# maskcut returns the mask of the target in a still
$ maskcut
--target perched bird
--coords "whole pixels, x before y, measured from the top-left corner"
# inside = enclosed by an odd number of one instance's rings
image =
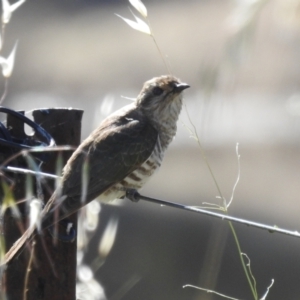
[[[182,93],[189,85],[181,82],[173,76],[167,75],[154,78],[145,83],[140,93],[134,102],[120,109],[109,116],[85,139],[72,155],[63,169],[61,188],[54,192],[42,211],[41,216],[41,227],[45,228],[73,213],[97,197],[100,201],[105,202],[124,197],[127,189],[140,189],[151,176],[161,165],[165,151],[176,134],[176,125],[182,106]],[[34,233],[36,229],[34,226],[29,228],[11,248],[6,254],[3,264],[9,263]],[[87,186],[83,203],[82,199],[82,186],[83,174],[82,170],[85,160],[88,159]]]

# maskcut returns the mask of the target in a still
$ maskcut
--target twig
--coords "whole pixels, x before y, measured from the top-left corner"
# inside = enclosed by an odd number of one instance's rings
[[[32,248],[29,261],[28,264],[25,278],[24,289],[23,299],[26,300],[28,299],[27,295],[28,295],[27,291],[29,290],[28,281],[29,283],[29,277],[32,267],[33,260],[34,256],[34,251],[36,242],[34,241],[33,240],[32,247]]]
[[[184,285],[183,288],[189,287],[197,289],[204,291],[208,293],[211,293],[227,299],[234,300],[238,300],[240,299],[230,297],[225,295],[212,290],[207,289],[192,285],[188,284],[186,285]]]
[[[5,167],[3,167],[0,169],[7,172],[18,173],[29,175],[38,176],[54,179],[56,179],[59,177],[56,175],[43,172],[39,172],[27,169],[15,167],[9,166]]]
[[[8,78],[3,79],[5,80],[4,83],[4,90],[0,100],[0,105],[2,105],[2,103],[5,99],[7,95],[8,87]]]

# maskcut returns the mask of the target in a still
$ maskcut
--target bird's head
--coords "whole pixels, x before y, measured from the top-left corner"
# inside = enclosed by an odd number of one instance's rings
[[[136,103],[149,118],[160,122],[177,121],[180,112],[182,107],[182,93],[189,85],[181,82],[181,81],[173,76],[169,75],[157,77],[146,82],[137,98]]]

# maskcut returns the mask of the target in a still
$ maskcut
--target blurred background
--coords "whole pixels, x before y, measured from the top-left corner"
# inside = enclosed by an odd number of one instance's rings
[[[241,175],[229,213],[235,216],[299,231],[300,153],[300,0],[214,0],[156,1],[144,0],[155,37],[173,73],[192,86],[185,93],[185,105],[178,126],[178,133],[167,153],[161,169],[142,191],[143,195],[199,206],[204,202],[219,203],[218,192],[201,155],[199,147],[186,128],[191,126],[187,116],[187,110],[196,129],[223,195],[229,200],[238,172],[236,143],[239,143]],[[129,102],[121,96],[136,97],[144,81],[167,72],[151,37],[132,29],[114,13],[133,20],[126,0],[103,1],[97,0],[30,0],[17,9],[7,27],[3,55],[9,54],[16,40],[19,41],[13,75],[9,82],[9,90],[3,105],[11,108],[26,110],[29,116],[32,109],[43,107],[71,107],[84,109],[82,138],[84,138],[110,113]],[[98,255],[98,244],[112,216],[119,221],[113,247],[94,276],[104,289],[105,296],[99,299],[153,300],[174,299],[212,300],[221,298],[191,288],[182,288],[186,283],[213,290],[240,299],[253,299],[240,263],[237,250],[226,222],[141,201],[136,204],[125,200],[113,205],[102,205],[97,233],[92,238],[85,256],[85,263],[91,265]],[[300,239],[235,225],[242,249],[250,258],[259,294],[262,298],[273,277],[275,282],[267,299],[299,299],[300,291]]]

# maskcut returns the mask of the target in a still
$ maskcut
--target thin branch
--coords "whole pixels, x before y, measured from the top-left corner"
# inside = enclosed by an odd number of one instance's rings
[[[5,99],[7,95],[8,89],[8,78],[5,78],[4,81],[4,90],[1,97],[0,101],[0,105],[2,105],[2,103]]]
[[[43,172],[39,172],[28,169],[20,168],[9,166],[6,167],[2,167],[1,170],[8,172],[24,174],[29,175],[44,177],[53,179],[57,179],[59,177],[56,175]]]
[[[272,287],[274,283],[274,278],[273,280],[272,278],[271,283],[267,288],[267,291],[266,292],[260,300],[265,300],[267,297],[271,287]]]
[[[237,142],[236,147],[236,151],[238,167],[238,172],[236,180],[232,190],[232,194],[229,202],[226,206],[226,210],[228,209],[231,204],[233,200],[235,191],[240,179],[240,167],[241,169],[240,162],[240,155],[238,149],[239,144]]]
[[[252,293],[255,300],[257,300],[257,295],[256,284],[253,284],[253,280],[252,282],[253,277],[251,272],[249,272],[246,264],[243,258],[243,254],[241,248],[240,243],[237,236],[236,232],[232,223],[233,222],[229,222],[229,225],[231,229],[233,235],[237,248],[239,257],[245,274],[250,287]],[[255,280],[254,281],[255,283]]]
[[[65,146],[47,147],[32,147],[34,148],[19,150],[21,151],[17,153],[13,155],[12,155],[3,162],[0,165],[0,169],[1,169],[9,163],[14,160],[20,156],[24,156],[28,155],[28,153],[50,152],[55,151],[66,151],[75,150],[78,148],[71,146],[67,145]]]
[[[192,130],[187,126],[184,124],[185,127],[189,130],[192,135],[192,136],[196,141],[200,149],[201,154],[210,173],[216,187],[219,195],[223,202],[223,207],[225,208],[227,207],[226,202],[226,200],[222,193],[212,169],[206,156],[206,154],[202,145],[195,126],[191,119],[186,105],[184,103],[186,113],[189,121],[193,128],[193,130]]]
[[[256,292],[256,298],[258,297],[257,292],[257,285],[256,280],[252,272],[251,265],[251,261],[249,257],[246,253],[241,253],[242,256],[246,258],[248,262],[246,264],[247,269],[248,267],[248,272],[251,277],[251,278],[253,285],[254,289]],[[244,262],[244,259],[243,260]]]
[[[225,295],[212,290],[207,289],[192,285],[188,284],[186,285],[184,285],[183,288],[189,287],[201,290],[202,291],[206,291],[204,292],[211,293],[217,295],[226,299],[235,300],[239,300],[239,299],[228,296]]]
[[[27,295],[28,295],[29,286],[28,286],[30,271],[31,273],[32,266],[34,255],[35,246],[36,242],[34,241],[33,240],[32,247],[32,248],[28,264],[25,279],[23,295],[23,299],[26,300],[28,299]]]

